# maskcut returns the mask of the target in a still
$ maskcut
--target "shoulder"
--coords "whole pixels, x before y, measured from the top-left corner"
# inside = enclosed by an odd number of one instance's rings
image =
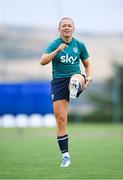
[[[89,57],[88,51],[84,42],[80,41],[77,39],[75,39],[76,42],[79,50],[81,54],[86,54],[86,57]]]
[[[59,43],[63,42],[61,41],[63,40],[59,37],[55,39],[54,42]]]
[[[57,45],[61,43],[61,41],[62,43],[61,38],[57,38],[50,44],[56,44]]]
[[[76,39],[73,40],[76,42],[76,43],[78,47],[80,54],[81,61],[82,60],[84,60],[88,58],[89,56],[89,54],[84,43]]]
[[[53,51],[59,46],[60,42],[60,38],[58,38],[56,39],[50,43],[49,44],[47,48],[45,49],[45,53],[51,53]]]
[[[58,47],[59,44],[61,44],[61,40],[62,39],[58,38],[54,40],[49,44],[49,47],[54,47],[54,48]]]
[[[78,44],[77,45],[82,49],[86,47],[85,46],[84,42],[81,41],[75,38],[73,38],[74,42]]]

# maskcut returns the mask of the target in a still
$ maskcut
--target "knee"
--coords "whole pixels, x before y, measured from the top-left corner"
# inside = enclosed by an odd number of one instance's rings
[[[59,127],[64,127],[66,124],[66,117],[64,115],[60,114],[56,116],[57,123]]]
[[[73,76],[72,74],[71,80],[75,80],[81,84],[81,85],[85,84],[85,80],[83,75],[79,74],[74,74]]]

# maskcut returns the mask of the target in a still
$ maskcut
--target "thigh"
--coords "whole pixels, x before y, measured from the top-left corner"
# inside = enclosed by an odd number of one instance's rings
[[[53,102],[61,100],[65,100],[69,101],[69,91],[68,87],[70,79],[71,78],[56,78],[57,79],[53,79],[51,82],[51,90],[52,98]]]

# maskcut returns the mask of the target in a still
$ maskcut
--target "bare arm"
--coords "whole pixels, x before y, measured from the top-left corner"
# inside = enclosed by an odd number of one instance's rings
[[[92,79],[92,65],[90,60],[88,59],[83,61],[82,61],[85,68],[85,72],[87,77],[91,77]]]
[[[41,65],[45,65],[52,61],[59,52],[63,50],[63,49],[67,47],[68,46],[64,43],[62,44],[60,44],[60,45],[57,49],[50,53],[49,54],[45,53],[41,56],[40,63]]]
[[[89,59],[82,61],[85,68],[86,78],[87,76],[86,82],[84,86],[84,88],[88,88],[86,87],[91,83],[92,79],[92,65]]]

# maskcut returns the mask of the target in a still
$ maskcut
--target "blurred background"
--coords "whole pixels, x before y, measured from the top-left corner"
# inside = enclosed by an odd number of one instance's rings
[[[52,70],[51,63],[45,66],[39,65],[40,57],[49,43],[59,36],[58,29],[58,24],[61,18],[66,16],[72,18],[75,24],[76,31],[75,31],[74,36],[84,43],[88,49],[93,66],[93,82],[85,92],[81,94],[80,98],[70,102],[68,117],[70,122],[113,122],[118,123],[123,122],[123,41],[123,25],[122,21],[123,17],[123,0],[75,0],[58,0],[60,1],[50,0],[0,0],[0,127],[28,127],[55,126],[55,119],[53,115],[53,111],[51,98],[50,83],[52,76],[51,74]]]

